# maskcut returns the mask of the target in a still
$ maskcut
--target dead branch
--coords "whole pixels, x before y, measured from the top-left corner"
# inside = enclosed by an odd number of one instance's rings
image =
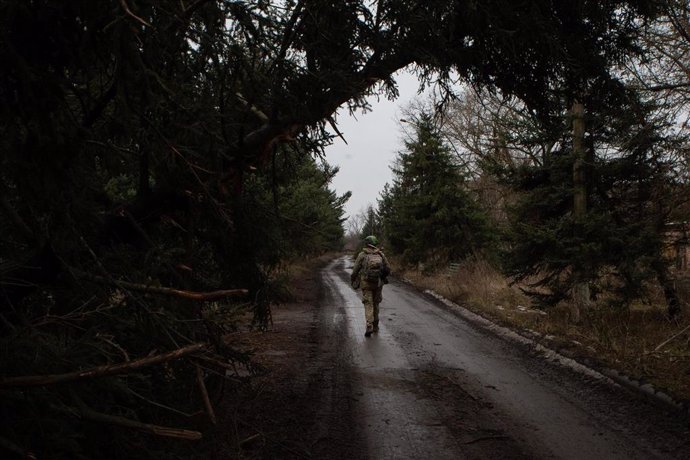
[[[169,361],[205,349],[208,345],[204,343],[197,343],[169,352],[119,364],[105,365],[85,370],[61,374],[10,377],[0,378],[0,388],[38,386],[59,384],[82,379],[128,373],[141,368]]]
[[[144,25],[151,27],[151,24],[146,21],[140,17],[134,14],[130,9],[126,1],[127,0],[120,0],[121,5],[125,12],[125,13]]]
[[[690,325],[688,325],[679,332],[669,338],[661,343],[656,347],[655,348],[652,353],[658,352],[660,349],[681,335],[690,329]]]
[[[203,373],[200,366],[196,365],[196,377],[199,388],[202,398],[204,404],[205,410],[212,424],[217,424],[215,413],[213,407],[209,398],[208,392],[203,378]]]
[[[258,119],[264,123],[268,123],[270,120],[268,116],[262,111],[252,104],[247,101],[241,93],[237,92],[235,94],[237,98],[242,104],[246,108],[252,112]]]
[[[165,405],[150,399],[138,393],[130,388],[126,390],[131,394],[137,398],[150,404],[154,406],[188,418],[195,417],[201,414],[203,411],[198,411],[191,413],[184,412],[175,408]]]
[[[198,440],[202,438],[202,432],[138,422],[127,418],[100,413],[84,407],[75,411],[82,419],[125,427],[134,429],[154,435],[189,440]]]
[[[250,292],[246,289],[221,290],[206,292],[201,292],[182,290],[171,288],[133,283],[120,280],[113,280],[100,276],[72,269],[73,273],[80,277],[97,283],[110,285],[114,284],[118,287],[122,287],[131,290],[164,295],[200,301],[210,301],[224,298],[233,297],[233,298],[246,296]]]
[[[250,442],[259,438],[263,435],[259,433],[257,433],[239,442],[239,446],[242,447],[246,444],[250,443]]]

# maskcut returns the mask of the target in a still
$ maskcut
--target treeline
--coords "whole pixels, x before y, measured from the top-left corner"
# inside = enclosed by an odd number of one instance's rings
[[[568,300],[572,321],[579,322],[581,312],[603,296],[609,305],[628,307],[634,301],[647,299],[650,288],[661,288],[669,315],[678,315],[682,302],[676,289],[675,270],[687,245],[687,225],[690,220],[687,128],[688,86],[683,60],[690,54],[690,43],[681,19],[690,15],[686,4],[671,4],[643,36],[640,57],[623,59],[614,74],[617,80],[601,88],[584,81],[575,98],[563,98],[567,91],[557,86],[546,112],[536,112],[518,98],[504,93],[465,87],[456,100],[432,101],[409,108],[401,125],[405,134],[404,147],[392,167],[394,180],[385,186],[376,206],[360,218],[367,231],[375,230],[384,235],[387,246],[405,264],[431,270],[447,270],[448,264],[471,258],[488,259],[540,305],[549,307]]]
[[[425,83],[437,82],[447,89],[456,74],[472,84],[516,97],[538,122],[562,128],[562,113],[579,100],[589,113],[618,113],[642,114],[622,91],[614,67],[639,51],[646,25],[672,4],[632,0],[607,2],[417,1],[274,1],[35,0],[0,1],[0,188],[0,414],[5,426],[0,438],[3,456],[54,458],[151,458],[204,456],[186,441],[200,439],[215,419],[214,407],[223,389],[238,383],[237,367],[252,366],[224,337],[238,314],[251,308],[258,328],[270,321],[270,304],[282,295],[273,273],[282,261],[339,247],[342,240],[342,207],[348,196],[336,196],[327,186],[336,171],[317,160],[336,126],[336,110],[367,108],[366,95],[396,96],[394,72],[411,66]],[[411,197],[401,220],[417,213],[443,227],[461,215],[450,205],[437,215],[422,214],[435,203]],[[489,224],[472,203],[469,192],[456,235]],[[459,194],[458,170],[419,185],[444,188],[444,198]],[[474,240],[450,246],[452,258],[482,248],[494,239],[479,231]],[[418,240],[451,242],[432,232]],[[424,165],[408,157],[410,175]],[[427,252],[413,250],[408,257],[424,259]],[[444,257],[440,244],[429,254]],[[447,152],[438,155],[438,161],[449,161]],[[400,244],[414,239],[405,233]]]

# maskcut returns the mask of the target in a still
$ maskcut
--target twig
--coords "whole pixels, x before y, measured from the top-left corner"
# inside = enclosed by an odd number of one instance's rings
[[[270,120],[268,116],[262,111],[252,104],[247,101],[241,93],[237,92],[236,91],[235,95],[242,105],[255,115],[258,119],[264,123],[268,123]]]
[[[129,223],[133,226],[137,233],[142,237],[149,247],[155,247],[154,243],[148,235],[139,224],[130,212],[125,208],[122,209],[123,213],[127,219]]]
[[[152,405],[160,408],[177,414],[186,417],[194,417],[200,414],[201,410],[193,413],[188,413],[184,412],[172,407],[159,403],[143,396],[130,388],[126,388],[128,392],[138,398]]]
[[[245,296],[250,292],[246,289],[221,290],[206,292],[201,292],[182,290],[172,288],[132,283],[120,280],[114,280],[73,269],[75,275],[91,281],[103,284],[113,284],[117,286],[136,291],[159,294],[201,301],[210,301],[230,297],[240,297]]]
[[[262,434],[261,433],[257,433],[251,436],[250,436],[239,442],[239,444],[241,447],[250,442],[262,436]]]
[[[134,429],[158,436],[169,437],[188,440],[198,440],[202,438],[202,433],[197,431],[176,428],[144,423],[122,417],[105,414],[97,412],[85,407],[78,409],[61,409],[61,411],[75,414],[83,419],[93,421],[121,426]]]
[[[9,387],[20,387],[50,385],[63,383],[81,379],[99,377],[127,373],[140,368],[162,363],[205,349],[208,345],[204,343],[198,343],[166,353],[152,356],[133,361],[117,364],[100,366],[82,371],[78,371],[62,374],[43,375],[12,377],[0,378],[0,388]]]
[[[661,348],[675,339],[684,333],[689,329],[690,329],[690,324],[683,329],[679,332],[666,340],[658,345],[653,351],[654,352],[658,352]]]
[[[136,20],[144,25],[151,27],[151,24],[146,21],[132,12],[129,7],[125,0],[120,0],[121,5],[125,12],[127,14]]]
[[[215,413],[213,407],[209,398],[208,392],[203,378],[203,373],[200,366],[196,365],[196,377],[197,381],[204,405],[207,414],[212,424],[217,424]]]

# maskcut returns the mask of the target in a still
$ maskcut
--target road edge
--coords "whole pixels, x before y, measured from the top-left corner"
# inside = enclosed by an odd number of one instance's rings
[[[532,347],[550,362],[570,369],[576,372],[612,385],[622,387],[665,409],[677,412],[686,417],[690,417],[690,406],[687,402],[679,401],[661,390],[656,389],[653,385],[639,381],[614,369],[606,368],[595,369],[572,358],[566,356],[551,348],[547,347],[530,337],[526,336],[515,330],[497,324],[485,317],[470,310],[465,307],[450,300],[432,290],[427,289],[422,292],[450,308],[452,312],[462,317],[466,320],[507,340]],[[413,283],[405,279],[399,280],[419,290]]]

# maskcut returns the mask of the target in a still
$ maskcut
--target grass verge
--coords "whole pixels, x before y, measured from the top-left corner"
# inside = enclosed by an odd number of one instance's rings
[[[616,308],[598,303],[584,313],[581,323],[576,325],[568,322],[568,305],[560,304],[547,310],[539,310],[533,307],[528,296],[521,292],[518,286],[510,286],[508,280],[487,262],[482,260],[464,261],[457,267],[430,273],[396,267],[396,275],[407,279],[418,288],[432,290],[457,303],[502,325],[535,335],[547,346],[557,349],[565,355],[600,366],[610,367],[666,392],[678,400],[690,401],[690,318],[688,289],[679,281],[679,289],[685,300],[681,317],[672,320],[667,317],[662,298],[657,294],[647,301],[627,308]]]

